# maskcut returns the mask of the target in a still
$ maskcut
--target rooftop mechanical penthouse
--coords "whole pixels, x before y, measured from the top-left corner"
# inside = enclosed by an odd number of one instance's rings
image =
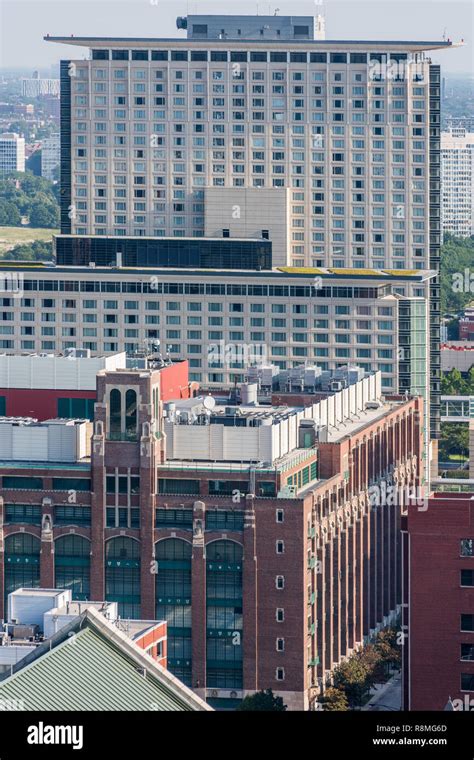
[[[258,405],[252,386],[244,387],[244,404],[218,404],[210,394],[164,401],[160,392],[160,369],[98,371],[94,421],[2,419],[10,446],[2,449],[0,469],[1,606],[7,594],[20,587],[71,589],[73,599],[118,602],[120,616],[168,621],[168,668],[214,705],[235,705],[245,694],[272,687],[293,710],[311,708],[331,669],[370,634],[393,619],[401,603],[400,524],[406,489],[422,484],[423,430],[423,399],[413,396],[383,397],[380,374],[349,370],[345,388],[342,373],[323,381],[339,384],[295,405]],[[399,499],[373,499],[374,491],[396,490]]]

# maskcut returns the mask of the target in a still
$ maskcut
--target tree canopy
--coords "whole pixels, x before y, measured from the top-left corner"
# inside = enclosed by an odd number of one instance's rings
[[[15,172],[0,180],[0,224],[6,226],[18,226],[24,216],[28,216],[30,227],[53,228],[59,227],[60,215],[57,197],[58,187],[48,180],[42,177],[38,177],[29,172],[23,173]]]
[[[20,244],[6,252],[3,258],[7,260],[22,261],[52,261],[52,243],[45,241],[34,241],[30,243]]]
[[[284,703],[282,698],[274,695],[272,689],[267,689],[255,693],[244,698],[238,708],[239,711],[275,711],[282,712],[287,710],[287,706]]]
[[[460,312],[467,303],[474,299],[474,237],[468,238],[456,238],[446,233],[441,249],[440,270],[441,294],[441,312]]]

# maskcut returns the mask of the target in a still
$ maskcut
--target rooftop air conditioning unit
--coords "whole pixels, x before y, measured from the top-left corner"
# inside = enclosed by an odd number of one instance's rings
[[[366,410],[373,409],[378,409],[382,407],[382,405],[381,401],[375,400],[371,401],[370,401],[365,404],[365,408]]]

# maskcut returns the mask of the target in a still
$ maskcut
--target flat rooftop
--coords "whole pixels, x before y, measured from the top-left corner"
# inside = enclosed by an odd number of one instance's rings
[[[378,409],[366,409],[358,412],[357,418],[355,418],[341,422],[337,428],[329,427],[328,432],[328,443],[336,443],[348,436],[353,435],[361,430],[386,416],[404,402],[403,400],[396,401],[384,401]]]
[[[68,426],[70,427],[84,423],[89,423],[91,420],[80,418],[57,418],[40,421],[34,418],[24,417],[12,417],[0,416],[0,424],[8,424],[20,426],[37,427],[44,427],[52,425],[64,426]]]
[[[269,278],[277,280],[292,279],[299,279],[320,277],[324,280],[375,280],[380,282],[401,281],[422,281],[429,280],[437,276],[437,271],[426,269],[415,270],[399,269],[389,270],[341,268],[285,267],[279,267],[269,270],[205,269],[154,267],[138,267],[68,266],[42,262],[16,261],[12,262],[0,261],[0,272],[32,272],[44,274],[44,276],[74,274],[89,274],[94,277],[98,274],[117,275],[131,274],[136,275],[142,274],[148,276],[153,272],[163,277],[178,276],[184,280],[187,276],[210,277],[224,277],[231,278],[242,277]]]
[[[46,596],[51,597],[55,597],[60,595],[64,593],[65,589],[32,588],[26,587],[22,587],[12,592],[16,596],[35,596],[42,597]]]
[[[218,47],[226,48],[231,47],[243,48],[255,46],[275,46],[279,47],[304,46],[320,50],[346,50],[361,49],[380,52],[382,48],[386,50],[402,52],[417,52],[449,48],[456,44],[449,40],[314,40],[310,39],[296,40],[292,38],[270,39],[196,39],[184,37],[163,38],[153,37],[98,37],[54,36],[46,35],[43,39],[52,43],[67,44],[82,47],[106,48],[111,47],[126,47],[132,45],[138,47],[168,46],[189,48]]]

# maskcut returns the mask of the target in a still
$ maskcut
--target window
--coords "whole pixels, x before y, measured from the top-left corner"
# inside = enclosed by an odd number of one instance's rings
[[[474,614],[461,614],[460,623],[460,631],[474,631]]]
[[[5,504],[5,524],[18,523],[25,523],[37,525],[41,525],[41,517],[42,509],[40,505]]]
[[[284,614],[284,609],[282,608],[277,608],[276,611],[276,621],[279,622],[284,622],[285,615]]]
[[[474,587],[474,569],[461,569],[460,574],[460,585],[463,587]]]
[[[66,398],[57,398],[57,413],[59,418],[68,419],[83,419],[94,420],[94,408],[95,400],[93,399],[64,397]]]
[[[460,555],[464,557],[470,557],[474,556],[474,539],[461,539],[460,544]]]
[[[461,673],[461,691],[474,691],[474,674],[470,673]]]
[[[90,478],[52,478],[53,486],[53,490],[58,491],[72,491],[89,492],[91,489],[91,482]]]
[[[111,440],[119,440],[121,436],[121,392],[117,389],[112,389],[110,393],[109,411],[110,415],[109,428],[109,435]]]
[[[169,509],[157,508],[155,514],[155,527],[180,527],[186,529],[192,528],[193,524],[193,514],[192,510],[184,509]]]
[[[284,552],[284,541],[280,540],[276,541],[276,553],[279,554],[283,554]]]
[[[284,638],[277,638],[276,641],[276,650],[279,652],[284,652],[285,648],[285,642]]]
[[[191,667],[192,649],[191,626],[191,563],[192,547],[190,543],[181,539],[171,538],[159,541],[155,545],[155,555],[158,566],[158,572],[156,576],[156,620],[165,619],[168,623],[168,666],[171,672],[180,677],[186,685],[191,685]],[[156,510],[162,512],[179,513],[183,514],[189,510]]]
[[[238,531],[242,531],[244,526],[244,511],[228,510],[220,510],[209,508],[206,510],[205,521],[206,530],[212,530],[225,531],[229,530]]]
[[[6,537],[4,542],[5,552],[4,557],[5,571],[4,591],[5,589],[5,602],[7,604],[8,594],[21,587],[34,588],[40,588],[40,551],[41,541],[36,537],[26,532],[24,533],[16,533]]]
[[[276,522],[279,523],[283,523],[284,521],[284,510],[282,509],[277,509],[276,512]]]
[[[55,570],[55,588],[71,589],[73,599],[86,600],[90,598],[90,541],[78,535],[70,534],[56,539],[54,552]]]
[[[280,667],[276,669],[276,676],[275,676],[277,681],[283,681],[285,678],[285,669]]]
[[[138,541],[124,537],[115,537],[106,542],[105,579],[106,601],[117,601],[119,613],[122,618],[140,619],[140,545]]]
[[[130,389],[126,391],[125,402],[125,432],[127,440],[136,440],[137,436],[137,394],[135,390]]]
[[[242,663],[242,645],[240,632],[242,628],[242,566],[243,550],[241,545],[232,541],[223,540],[209,543],[206,548],[207,649],[207,687],[241,688],[243,676]]]
[[[161,494],[178,494],[199,495],[200,481],[197,480],[174,478],[166,478],[158,480],[158,492]]]
[[[460,658],[462,660],[470,661],[474,661],[474,644],[470,643],[461,643],[461,647]]]
[[[55,507],[54,516],[54,525],[81,525],[90,526],[91,522],[91,507],[73,506],[65,506],[59,505]]]
[[[277,575],[275,579],[275,585],[276,589],[281,590],[283,590],[285,585],[285,580],[284,576],[280,575]]]
[[[224,481],[218,480],[209,480],[209,495],[225,495],[232,496],[233,494],[238,492],[242,494],[248,493],[249,487],[248,481],[234,481],[228,480]]]
[[[3,476],[3,489],[39,490],[43,490],[43,479],[35,477],[7,476]]]

